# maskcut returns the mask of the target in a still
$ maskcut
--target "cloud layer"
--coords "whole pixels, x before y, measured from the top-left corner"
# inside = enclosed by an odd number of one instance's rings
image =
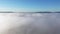
[[[60,15],[59,17],[60,14],[58,13],[0,13],[0,34],[60,34],[59,32],[60,30],[60,20],[59,22],[60,19]]]

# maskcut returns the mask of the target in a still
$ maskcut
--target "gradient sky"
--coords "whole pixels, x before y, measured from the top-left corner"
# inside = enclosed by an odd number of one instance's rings
[[[22,12],[29,12],[32,11],[30,12],[43,11],[60,11],[60,0],[0,0],[0,11],[9,11]]]

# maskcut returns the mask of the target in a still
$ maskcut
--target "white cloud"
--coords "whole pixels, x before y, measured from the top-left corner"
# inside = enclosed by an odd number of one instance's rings
[[[0,34],[54,34],[56,30],[56,33],[58,34],[60,30],[60,29],[57,28],[60,28],[59,25],[60,23],[59,22],[60,18],[56,15],[60,15],[58,14],[52,14],[54,13],[47,14],[49,13],[45,14],[38,14],[42,16],[39,16],[35,15],[37,16],[32,16],[30,15],[33,13],[25,13],[27,14],[21,13],[0,13],[0,25],[1,23],[0,28]],[[21,18],[20,14],[25,15],[23,16]],[[29,14],[30,16],[28,18],[26,15]],[[32,14],[36,14],[38,13],[34,13]]]

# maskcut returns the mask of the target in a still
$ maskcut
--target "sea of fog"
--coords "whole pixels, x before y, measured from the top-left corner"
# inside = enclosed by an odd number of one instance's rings
[[[0,34],[60,34],[60,13],[0,13]]]

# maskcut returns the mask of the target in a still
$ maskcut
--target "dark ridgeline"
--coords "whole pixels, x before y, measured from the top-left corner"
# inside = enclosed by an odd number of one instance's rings
[[[12,11],[0,11],[0,13],[15,13]]]
[[[39,12],[35,12],[38,13],[53,13],[50,11],[37,11]]]
[[[2,12],[4,11],[0,11],[0,13],[60,13],[60,11],[54,11],[56,12],[48,11],[43,11],[31,12],[19,12],[7,11]]]
[[[35,13],[60,13],[60,11],[54,11],[56,12],[48,11],[42,11],[38,12]]]
[[[60,11],[55,11],[55,13],[60,13]]]
[[[17,12],[20,13],[60,13],[60,11],[54,11],[56,12],[48,11],[39,11],[35,12]]]

